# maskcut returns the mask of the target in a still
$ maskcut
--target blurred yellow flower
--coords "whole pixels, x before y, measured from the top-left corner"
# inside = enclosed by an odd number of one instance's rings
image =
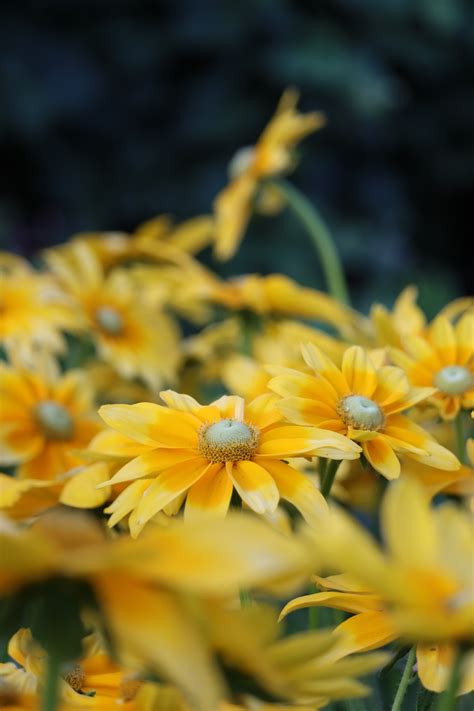
[[[324,498],[305,476],[295,470],[282,459],[318,454],[335,459],[356,458],[360,450],[357,444],[338,434],[320,429],[287,425],[274,407],[275,397],[270,394],[261,396],[249,403],[236,396],[224,396],[209,405],[201,405],[188,395],[165,391],[160,394],[167,407],[149,403],[103,406],[99,412],[107,424],[118,431],[118,435],[104,433],[101,451],[112,456],[127,446],[131,455],[138,455],[118,471],[107,483],[132,482],[107,510],[112,515],[108,525],[113,525],[131,512],[129,522],[132,535],[136,536],[153,516],[167,506],[175,505],[177,510],[186,498],[185,515],[191,517],[207,514],[222,516],[227,513],[234,488],[249,508],[259,514],[274,513],[281,498],[286,499],[310,519],[320,516],[326,509]],[[134,453],[132,440],[136,441]]]
[[[39,346],[55,353],[64,351],[66,345],[61,331],[75,331],[77,327],[71,302],[69,298],[50,275],[36,272],[24,261],[19,258],[9,259],[0,253],[0,344],[9,347],[13,345],[28,354],[35,347]]]
[[[164,382],[171,382],[175,379],[180,359],[179,346],[179,331],[174,321],[162,311],[161,305],[147,298],[147,293],[137,287],[126,270],[117,268],[106,276],[102,266],[93,250],[82,240],[70,247],[70,253],[66,256],[53,251],[48,254],[48,264],[61,280],[75,302],[77,318],[82,331],[92,336],[99,358],[111,364],[116,371],[125,378],[141,377],[150,388],[158,389]]]
[[[392,358],[395,363],[405,369],[412,384],[416,386],[429,386],[435,389],[430,400],[438,407],[442,418],[453,419],[461,409],[472,409],[474,405],[474,314],[468,312],[461,317],[455,326],[443,315],[438,316],[428,329],[425,335],[407,335],[402,340],[403,350],[392,349]]]
[[[360,443],[365,457],[377,472],[389,479],[397,478],[400,473],[400,463],[396,453],[401,453],[437,468],[449,470],[458,469],[460,465],[457,459],[451,452],[434,441],[427,432],[401,413],[424,400],[433,393],[433,388],[411,388],[402,369],[390,366],[378,366],[371,356],[359,346],[352,346],[345,351],[340,369],[316,347],[311,344],[303,348],[304,359],[314,374],[308,374],[294,370],[272,367],[270,371],[277,375],[269,382],[269,387],[283,398],[277,406],[290,422],[332,430]]]
[[[74,451],[86,447],[90,440],[101,428],[101,424],[95,413],[92,389],[84,373],[78,370],[71,370],[62,376],[53,360],[43,358],[43,362],[36,372],[0,362],[0,463],[4,465],[18,465],[17,474],[20,478],[50,480],[56,479],[82,462]]]
[[[254,146],[241,149],[234,158],[230,167],[231,181],[227,187],[219,193],[214,202],[215,220],[215,255],[222,260],[228,260],[234,255],[244,234],[261,181],[268,177],[281,175],[291,170],[294,164],[294,148],[304,137],[322,127],[325,122],[324,114],[316,112],[301,115],[296,108],[299,96],[295,90],[286,90],[279,103],[275,114]]]

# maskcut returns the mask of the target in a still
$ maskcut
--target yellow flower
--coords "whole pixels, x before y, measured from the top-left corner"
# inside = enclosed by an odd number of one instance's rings
[[[318,536],[318,550],[328,565],[350,575],[361,588],[381,597],[398,634],[407,640],[436,643],[470,641],[474,640],[474,579],[472,575],[472,562],[474,554],[474,533],[472,517],[468,512],[447,502],[431,510],[428,496],[415,481],[403,478],[390,485],[383,501],[381,513],[384,550],[357,524],[339,509],[333,511],[329,522],[325,523],[324,536]]]
[[[361,586],[350,576],[343,574],[323,578],[313,575],[313,580],[323,591],[294,599],[283,608],[280,619],[296,610],[319,606],[342,610],[354,614],[335,628],[334,632],[341,634],[341,641],[337,648],[337,654],[341,656],[380,648],[397,639],[399,634],[389,611],[389,607],[382,597],[368,590],[366,586]],[[420,680],[425,688],[439,693],[446,688],[449,677],[449,672],[454,660],[456,645],[451,642],[431,643],[417,644],[417,669]],[[462,662],[462,678],[459,693],[464,694],[474,690],[474,652],[471,651]]]
[[[374,469],[390,480],[400,475],[400,463],[396,454],[401,453],[437,468],[450,470],[458,469],[460,464],[453,454],[433,440],[428,433],[401,413],[425,399],[434,392],[432,388],[411,388],[403,371],[399,368],[388,366],[377,367],[377,363],[361,347],[353,346],[344,351],[341,370],[315,346],[309,345],[302,349],[306,362],[315,374],[310,375],[289,369],[284,370],[270,381],[269,387],[283,397],[278,407],[290,422],[332,430],[361,443],[364,455]],[[273,372],[280,372],[278,368],[273,368]]]
[[[8,521],[0,520],[0,548],[2,552],[2,567],[0,575],[0,596],[16,600],[36,600],[38,594],[44,606],[45,595],[58,595],[66,585],[68,592],[67,599],[71,605],[76,584],[82,592],[85,585],[91,590],[107,623],[107,628],[120,662],[132,670],[154,671],[177,685],[200,710],[210,711],[223,696],[223,683],[211,659],[211,651],[204,638],[203,629],[208,624],[198,603],[201,596],[214,601],[207,609],[216,613],[229,597],[236,595],[239,589],[261,588],[279,594],[286,594],[304,579],[314,562],[314,555],[307,540],[282,535],[254,517],[243,515],[230,516],[224,521],[209,521],[192,524],[175,523],[165,529],[157,528],[137,541],[126,538],[106,539],[98,522],[85,514],[62,509],[39,517],[30,529],[18,527]]]
[[[20,478],[50,480],[56,479],[82,462],[73,451],[84,448],[101,427],[94,410],[93,393],[83,372],[73,369],[61,376],[53,360],[46,360],[43,371],[35,372],[0,363],[0,400],[2,404],[0,411],[0,463],[4,465],[18,465],[17,474]]]
[[[21,348],[28,353],[35,347],[39,346],[55,353],[64,351],[65,342],[61,332],[65,330],[74,331],[76,327],[73,311],[69,299],[50,275],[37,273],[24,261],[17,258],[13,260],[5,258],[13,255],[0,256],[0,344],[8,347],[14,345]]]
[[[66,257],[56,252],[48,253],[48,264],[59,276],[74,299],[81,328],[93,337],[99,357],[111,365],[119,374],[128,379],[140,376],[151,388],[158,389],[164,382],[172,382],[175,378],[180,358],[179,349],[179,334],[176,324],[161,309],[159,304],[150,303],[144,290],[138,289],[125,269],[116,269],[106,276],[102,266],[93,250],[82,240],[70,247],[70,254]]]
[[[394,362],[404,368],[411,382],[416,386],[429,386],[435,389],[431,400],[439,409],[441,416],[445,419],[453,419],[461,409],[471,409],[474,405],[474,313],[466,313],[459,320],[455,326],[443,315],[436,317],[424,336],[406,336],[402,341],[404,351],[393,349],[392,358]]]
[[[175,505],[177,510],[186,498],[185,516],[192,517],[202,514],[226,515],[234,489],[249,508],[260,514],[275,512],[281,497],[290,502],[305,516],[312,519],[324,512],[326,504],[321,494],[307,479],[283,460],[292,457],[318,454],[336,459],[355,458],[361,449],[341,435],[319,429],[286,425],[274,406],[275,396],[266,394],[247,404],[238,396],[225,396],[205,407],[191,397],[166,390],[160,394],[167,407],[149,403],[103,406],[99,412],[107,424],[118,431],[119,436],[109,435],[106,451],[112,454],[124,447],[123,436],[136,440],[136,457],[117,472],[108,483],[133,482],[106,511],[112,515],[108,525],[113,525],[132,511],[129,522],[132,535],[136,536],[150,519],[166,506]],[[133,452],[133,444],[129,443],[129,451]]]
[[[304,137],[323,126],[325,122],[324,116],[317,112],[305,114],[299,113],[296,107],[299,97],[297,91],[289,90],[283,94],[275,114],[261,135],[255,146],[241,149],[230,165],[231,182],[216,198],[214,206],[215,214],[215,253],[220,260],[228,260],[234,255],[242,238],[251,214],[253,202],[257,194],[261,180],[266,178],[283,174],[292,169],[294,160],[293,149]]]

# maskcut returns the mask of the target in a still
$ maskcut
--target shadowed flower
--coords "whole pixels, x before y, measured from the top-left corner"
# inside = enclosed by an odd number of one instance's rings
[[[308,345],[303,348],[304,359],[314,374],[308,374],[288,369],[269,368],[277,376],[270,381],[269,387],[283,398],[277,406],[290,422],[332,430],[360,443],[365,457],[374,469],[389,479],[397,478],[401,472],[397,452],[440,469],[453,470],[458,469],[460,465],[456,457],[449,451],[434,441],[428,433],[401,413],[424,400],[434,392],[432,388],[411,388],[402,369],[390,366],[377,367],[375,360],[362,347],[352,346],[345,351],[340,369],[314,345]]]
[[[282,96],[275,114],[263,132],[255,145],[241,149],[231,162],[230,171],[231,183],[218,194],[214,203],[215,217],[215,253],[220,260],[228,260],[234,255],[241,241],[251,215],[253,206],[261,181],[268,177],[281,175],[291,170],[294,165],[294,148],[304,137],[322,127],[326,121],[322,113],[316,112],[305,114],[299,113],[296,107],[299,96],[295,90],[287,90]],[[272,191],[271,198],[276,197],[277,207],[281,204],[281,198]]]

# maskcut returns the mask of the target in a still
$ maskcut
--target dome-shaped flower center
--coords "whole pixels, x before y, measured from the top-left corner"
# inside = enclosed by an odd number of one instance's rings
[[[74,691],[79,692],[82,688],[85,682],[86,678],[85,672],[80,664],[68,664],[64,669],[63,678],[69,685]]]
[[[259,437],[259,430],[255,427],[233,419],[224,419],[217,422],[203,427],[199,433],[199,448],[201,455],[213,463],[222,463],[228,461],[238,461],[251,459],[258,447]]]
[[[356,395],[349,395],[341,400],[338,409],[339,415],[346,425],[350,426],[357,429],[372,431],[376,431],[384,424],[385,418],[383,413],[379,406],[372,400],[364,396]]]
[[[434,379],[434,385],[443,393],[450,395],[458,395],[462,394],[474,386],[474,380],[472,375],[468,369],[462,366],[454,365],[445,367],[437,373]]]
[[[230,180],[236,179],[246,172],[253,162],[255,155],[255,147],[251,145],[239,149],[234,155],[231,160],[228,167],[228,172]]]
[[[74,427],[74,423],[70,414],[64,406],[54,401],[46,400],[39,403],[36,408],[35,413],[36,420],[45,436],[50,439],[67,440],[72,438]]]
[[[123,319],[120,313],[114,308],[106,305],[98,308],[95,313],[96,320],[100,328],[101,328],[108,334],[114,336],[120,335],[123,331],[124,326]]]

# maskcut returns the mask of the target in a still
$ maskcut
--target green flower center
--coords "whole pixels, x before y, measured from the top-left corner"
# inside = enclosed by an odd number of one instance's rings
[[[124,324],[121,314],[114,308],[109,306],[102,306],[97,309],[95,313],[96,320],[100,328],[102,328],[108,335],[118,336],[123,332]]]
[[[230,162],[228,168],[228,172],[230,180],[236,179],[246,172],[253,162],[255,155],[255,149],[252,145],[250,146],[242,147],[235,153]]]
[[[45,400],[38,404],[35,411],[35,417],[44,435],[49,439],[66,440],[71,439],[74,431],[74,423],[70,414],[65,407],[51,400]]]
[[[372,400],[364,396],[356,395],[350,395],[345,397],[339,402],[338,413],[345,424],[354,428],[362,430],[375,431],[381,428],[386,420],[380,407]]]
[[[212,463],[223,463],[227,461],[236,461],[249,460],[255,453],[258,447],[259,439],[259,432],[256,427],[229,418],[203,427],[199,433],[199,452]]]
[[[462,394],[473,387],[474,384],[472,375],[468,369],[462,366],[454,365],[445,367],[437,373],[434,379],[434,385],[443,393],[450,395],[458,395]]]

